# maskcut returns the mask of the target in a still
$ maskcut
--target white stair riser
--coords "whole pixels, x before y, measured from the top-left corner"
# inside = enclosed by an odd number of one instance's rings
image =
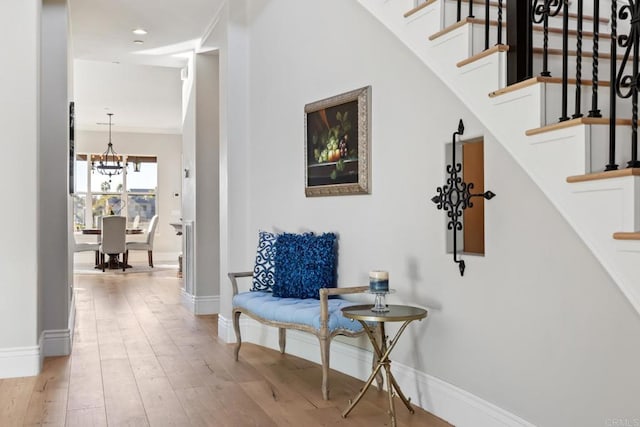
[[[552,124],[557,123],[562,114],[562,85],[558,83],[547,83],[546,86],[545,124]],[[600,86],[598,89],[598,104],[602,117],[610,117],[610,88],[606,86]],[[593,86],[581,86],[581,113],[585,116],[587,116],[592,106],[592,100]],[[624,100],[618,99],[616,103],[616,118],[630,119],[632,114],[630,102]],[[575,113],[576,88],[575,83],[569,83],[568,88],[568,115],[571,116]]]

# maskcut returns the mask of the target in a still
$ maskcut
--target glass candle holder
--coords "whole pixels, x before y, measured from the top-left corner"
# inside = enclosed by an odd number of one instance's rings
[[[376,292],[375,294],[375,298],[374,305],[371,309],[371,311],[380,313],[381,312],[386,312],[390,311],[386,304],[386,296],[387,292]]]

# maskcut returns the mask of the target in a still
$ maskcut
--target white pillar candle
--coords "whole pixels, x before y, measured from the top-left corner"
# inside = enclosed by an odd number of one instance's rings
[[[370,291],[375,292],[387,292],[389,289],[388,281],[389,277],[389,273],[386,271],[376,271],[378,270],[369,272],[369,278],[370,284],[369,282]]]

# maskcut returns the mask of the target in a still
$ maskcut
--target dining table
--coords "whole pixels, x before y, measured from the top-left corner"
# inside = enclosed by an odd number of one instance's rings
[[[123,262],[118,261],[118,257],[111,254],[109,254],[109,258],[105,264],[105,268],[112,269],[131,268],[132,266],[128,264],[123,265]],[[100,236],[102,233],[102,229],[98,228],[86,228],[81,230],[83,235],[93,235]],[[136,235],[143,234],[143,229],[139,228],[127,228],[125,231],[127,235]],[[95,265],[95,269],[102,269],[103,267],[102,262]]]

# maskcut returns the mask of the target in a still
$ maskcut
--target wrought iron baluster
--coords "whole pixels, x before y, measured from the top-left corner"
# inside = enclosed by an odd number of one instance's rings
[[[543,48],[542,69],[541,76],[551,76],[548,65],[549,35],[549,17],[556,17],[566,2],[563,0],[535,0],[532,6],[531,17],[533,24],[542,24],[543,28]]]
[[[489,49],[490,26],[490,0],[485,0],[485,50]],[[471,4],[474,0],[470,0]]]
[[[618,170],[618,166],[615,162],[616,152],[616,132],[617,110],[617,68],[617,47],[618,43],[617,24],[617,0],[611,0],[611,42],[610,77],[611,81],[610,96],[610,113],[609,136],[609,162],[605,167],[605,171]]]
[[[583,0],[578,0],[577,3],[578,14],[577,21],[577,34],[576,57],[576,80],[575,103],[575,110],[572,118],[578,118],[584,116],[581,112],[581,106],[582,98],[581,100],[582,80],[582,60],[583,38]],[[568,26],[568,15],[567,18],[566,16]]]
[[[498,7],[497,24],[498,28],[497,37],[497,45],[501,45],[502,43],[502,39],[503,17],[503,0],[499,0],[498,3]]]
[[[456,22],[460,22],[461,21],[462,5],[462,0],[457,0],[457,9]]]
[[[625,99],[631,99],[632,112],[631,123],[632,130],[631,143],[631,159],[626,165],[631,168],[635,168],[640,167],[640,162],[638,158],[638,93],[640,89],[640,68],[639,64],[640,46],[640,2],[630,0],[621,7],[616,16],[621,20],[629,20],[629,34],[617,34],[617,45],[625,50],[615,81],[615,91],[620,98]],[[610,141],[610,163],[615,162],[615,140]],[[626,72],[629,61],[631,61],[631,75]]]
[[[633,55],[632,64],[633,74],[629,84],[632,95],[632,130],[631,153],[631,158],[627,165],[630,168],[636,168],[640,167],[640,162],[638,159],[638,93],[640,89],[639,59],[640,51],[640,2],[636,1],[634,4],[631,0],[629,6],[632,13],[631,22],[631,30],[630,30],[633,46]]]
[[[563,16],[563,27],[562,34],[563,38],[562,47],[562,115],[559,119],[559,121],[564,121],[569,120],[568,113],[568,51],[569,33],[568,35],[569,17],[569,5],[568,0],[562,0]]]
[[[592,107],[588,115],[590,117],[603,117],[598,107],[599,72],[598,68],[599,66],[599,19],[600,13],[599,0],[594,0],[593,11],[594,18],[593,23],[593,47],[592,70]]]
[[[470,18],[474,18],[473,11],[474,6],[474,2],[473,0],[469,0],[469,10],[468,17]]]

